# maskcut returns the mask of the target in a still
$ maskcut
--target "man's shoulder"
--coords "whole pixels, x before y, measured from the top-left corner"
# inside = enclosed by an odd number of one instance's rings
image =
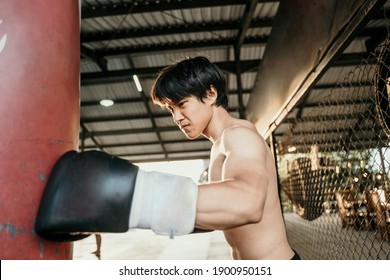
[[[223,135],[229,135],[233,136],[238,134],[239,137],[240,135],[241,134],[245,134],[250,133],[250,134],[254,133],[257,135],[259,135],[257,130],[253,123],[249,122],[250,121],[240,119],[236,119],[234,123],[231,125],[225,128],[223,132]]]
[[[228,147],[239,146],[241,150],[249,147],[254,148],[254,146],[261,147],[263,146],[264,139],[262,137],[258,132],[254,125],[248,121],[240,120],[232,125],[225,128],[220,138],[220,143],[219,141],[218,146],[222,148],[222,150],[228,150]]]

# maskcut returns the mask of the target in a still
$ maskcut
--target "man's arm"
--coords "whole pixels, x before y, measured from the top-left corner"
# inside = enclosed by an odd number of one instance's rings
[[[222,230],[257,222],[261,220],[263,210],[267,194],[268,176],[267,165],[268,149],[263,139],[254,131],[248,128],[242,127],[234,127],[225,131],[221,139],[222,150],[226,157],[225,161],[222,168],[222,180],[219,182],[213,182],[199,186],[199,190],[197,206],[196,227],[207,229],[213,229]]]
[[[125,160],[100,151],[88,151],[79,153],[75,151],[69,151],[58,159],[51,172],[42,196],[35,224],[35,232],[41,237],[53,241],[68,242],[83,239],[92,233],[113,232],[125,232],[130,228],[150,229],[159,234],[173,236],[187,234],[193,232],[195,222],[198,187],[191,178],[157,172],[146,172]]]

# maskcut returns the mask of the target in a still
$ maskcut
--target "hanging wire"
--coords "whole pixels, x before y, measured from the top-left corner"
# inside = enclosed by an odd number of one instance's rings
[[[111,43],[115,38],[115,37],[120,31],[123,25],[127,18],[132,12],[136,4],[136,1],[134,1],[125,14],[121,20],[118,27],[115,30],[110,39],[106,44],[104,48],[106,49],[104,50],[108,50],[109,46]]]

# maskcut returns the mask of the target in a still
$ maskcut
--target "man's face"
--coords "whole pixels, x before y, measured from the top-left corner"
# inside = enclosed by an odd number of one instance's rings
[[[174,104],[169,104],[165,107],[170,111],[175,122],[186,136],[190,139],[195,139],[204,132],[207,128],[212,116],[213,112],[212,108],[213,106],[210,100],[206,98],[201,102],[195,96],[190,96],[183,99],[179,102]]]

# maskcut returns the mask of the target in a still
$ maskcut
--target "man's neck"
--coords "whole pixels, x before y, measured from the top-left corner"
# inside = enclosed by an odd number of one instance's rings
[[[215,107],[212,118],[211,118],[209,123],[206,129],[205,130],[202,134],[213,143],[215,143],[221,136],[225,128],[231,125],[234,120],[234,119],[224,108],[220,107]]]

